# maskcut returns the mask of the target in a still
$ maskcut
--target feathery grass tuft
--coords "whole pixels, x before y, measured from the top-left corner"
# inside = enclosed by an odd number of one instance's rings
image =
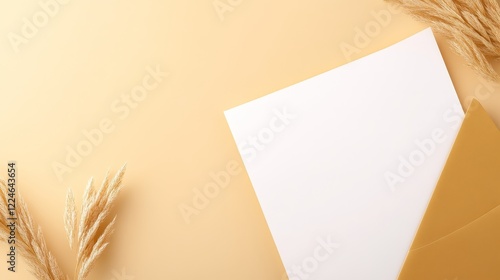
[[[85,191],[82,204],[80,221],[78,224],[78,217],[73,192],[69,188],[66,199],[66,207],[64,215],[64,224],[70,248],[76,245],[77,253],[77,262],[73,280],[85,280],[93,267],[108,245],[115,226],[116,216],[110,221],[109,220],[113,206],[122,187],[122,181],[125,170],[125,164],[110,181],[109,171],[99,189],[94,188],[92,179],[90,179]],[[18,191],[16,197],[16,248],[29,266],[31,273],[39,280],[66,280],[71,279],[64,274],[58,265],[56,260],[47,247],[40,227],[36,227],[25,203]],[[10,234],[7,222],[9,217],[8,205],[9,201],[7,183],[0,179],[0,242],[7,242]]]
[[[68,278],[62,272],[55,259],[47,247],[40,227],[36,227],[26,205],[19,192],[17,192],[15,197],[16,201],[16,241],[15,245],[20,255],[24,258],[30,269],[31,273],[39,279],[44,280],[64,280]],[[8,199],[7,192],[7,185],[4,180],[0,180],[0,200],[1,204],[0,219],[0,241],[7,241],[10,231],[7,226],[7,222],[9,217],[7,209],[7,203]]]
[[[386,0],[386,2],[399,6],[406,12],[413,16],[417,20],[430,25],[437,32],[449,40],[451,45],[455,52],[463,57],[468,65],[480,75],[490,81],[498,81],[499,76],[487,59],[490,58],[496,59],[500,58],[500,7],[496,0]]]

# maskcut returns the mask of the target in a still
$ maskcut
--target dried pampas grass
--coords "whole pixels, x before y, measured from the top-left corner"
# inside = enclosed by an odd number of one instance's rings
[[[124,165],[111,180],[108,172],[100,188],[96,189],[93,184],[93,179],[89,181],[84,194],[81,210],[80,220],[78,223],[78,215],[73,193],[70,188],[67,195],[64,217],[64,224],[70,247],[76,247],[77,253],[77,262],[73,279],[82,280],[86,279],[91,270],[108,245],[110,237],[113,233],[116,217],[109,221],[112,209],[122,186],[122,180],[125,170]],[[16,248],[29,266],[33,275],[39,280],[66,280],[71,278],[63,274],[54,257],[50,252],[47,247],[40,227],[35,226],[26,205],[22,199],[21,195],[16,193],[16,215],[17,219],[16,240]],[[10,231],[7,226],[9,214],[7,207],[8,201],[6,181],[0,180],[0,241],[7,242]]]
[[[500,7],[496,0],[386,0],[386,2],[399,6],[405,11],[410,14],[416,19],[432,26],[434,30],[449,40],[453,49],[466,60],[467,64],[479,74],[483,77],[491,81],[498,81],[499,75],[493,68],[487,59],[492,58],[496,59],[500,57]]]
[[[21,196],[17,193],[16,198],[16,249],[25,260],[30,268],[33,275],[42,280],[63,279],[68,279],[62,272],[53,256],[47,248],[42,232],[40,227],[36,227],[26,205]],[[0,204],[0,241],[7,241],[11,231],[7,227],[7,221],[10,216],[7,209],[7,185],[5,181],[0,180]]]
[[[114,177],[110,182],[109,174],[108,172],[100,188],[96,190],[93,185],[93,179],[89,180],[87,187],[85,191],[82,205],[80,221],[78,229],[76,227],[76,222],[65,222],[71,225],[67,231],[67,236],[77,235],[78,246],[77,247],[77,264],[75,272],[78,275],[76,279],[81,280],[85,279],[98,258],[103,252],[107,246],[111,235],[113,233],[116,216],[109,223],[108,219],[112,208],[121,189],[121,183],[125,169],[125,165]],[[76,216],[76,208],[71,200],[67,204],[65,217],[71,217]],[[104,231],[99,235],[99,230]]]

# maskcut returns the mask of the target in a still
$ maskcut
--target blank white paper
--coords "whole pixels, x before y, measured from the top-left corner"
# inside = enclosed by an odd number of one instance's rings
[[[463,112],[432,32],[427,29],[390,47],[348,64],[224,112],[283,263],[291,280],[306,279],[330,280],[363,279],[396,279],[400,270],[444,165],[463,118]]]

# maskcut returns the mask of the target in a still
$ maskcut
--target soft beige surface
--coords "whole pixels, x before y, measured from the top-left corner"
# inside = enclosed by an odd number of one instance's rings
[[[131,1],[88,1],[70,0],[15,52],[9,41],[10,31],[20,35],[24,16],[29,18],[43,10],[36,1],[3,1],[0,5],[0,81],[1,106],[0,169],[5,177],[7,160],[17,160],[19,168],[19,185],[36,219],[42,227],[50,247],[67,273],[72,274],[75,258],[67,245],[62,219],[66,189],[72,186],[79,202],[87,179],[93,175],[99,182],[109,167],[114,171],[127,161],[126,186],[119,201],[117,233],[91,279],[112,279],[114,269],[118,276],[124,271],[138,279],[229,279],[268,280],[282,279],[283,269],[255,196],[222,113],[227,109],[341,65],[390,45],[424,28],[406,16],[393,14],[382,26],[375,24],[373,13],[388,9],[381,0],[283,1],[219,0],[233,6],[219,18],[212,1],[167,1],[153,0]],[[471,101],[466,97],[476,95],[498,125],[500,125],[500,90],[480,81],[449,48],[445,42],[439,43],[464,107]],[[113,126],[82,160],[59,180],[53,169],[54,162],[65,163],[67,145],[74,150],[85,138],[81,131],[97,128],[108,119]],[[200,190],[211,181],[210,172],[231,171],[230,183],[187,223],[179,211],[180,204],[192,205],[193,189]],[[125,113],[121,95],[130,96],[132,89],[148,77],[147,66],[171,73],[140,102],[129,104],[136,107]],[[30,279],[21,260],[16,274],[8,273],[6,263],[0,265],[0,279]],[[355,45],[356,28],[372,28],[372,37]],[[340,49],[347,44],[358,49],[348,58]],[[0,252],[8,253],[6,246],[0,245]]]

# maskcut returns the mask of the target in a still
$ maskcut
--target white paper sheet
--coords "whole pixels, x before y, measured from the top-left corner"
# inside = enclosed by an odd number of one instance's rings
[[[229,110],[225,114],[282,260],[290,279],[344,280],[348,279],[381,280],[396,279],[441,172],[463,118],[463,112],[431,30],[427,29],[388,48],[348,64]]]

